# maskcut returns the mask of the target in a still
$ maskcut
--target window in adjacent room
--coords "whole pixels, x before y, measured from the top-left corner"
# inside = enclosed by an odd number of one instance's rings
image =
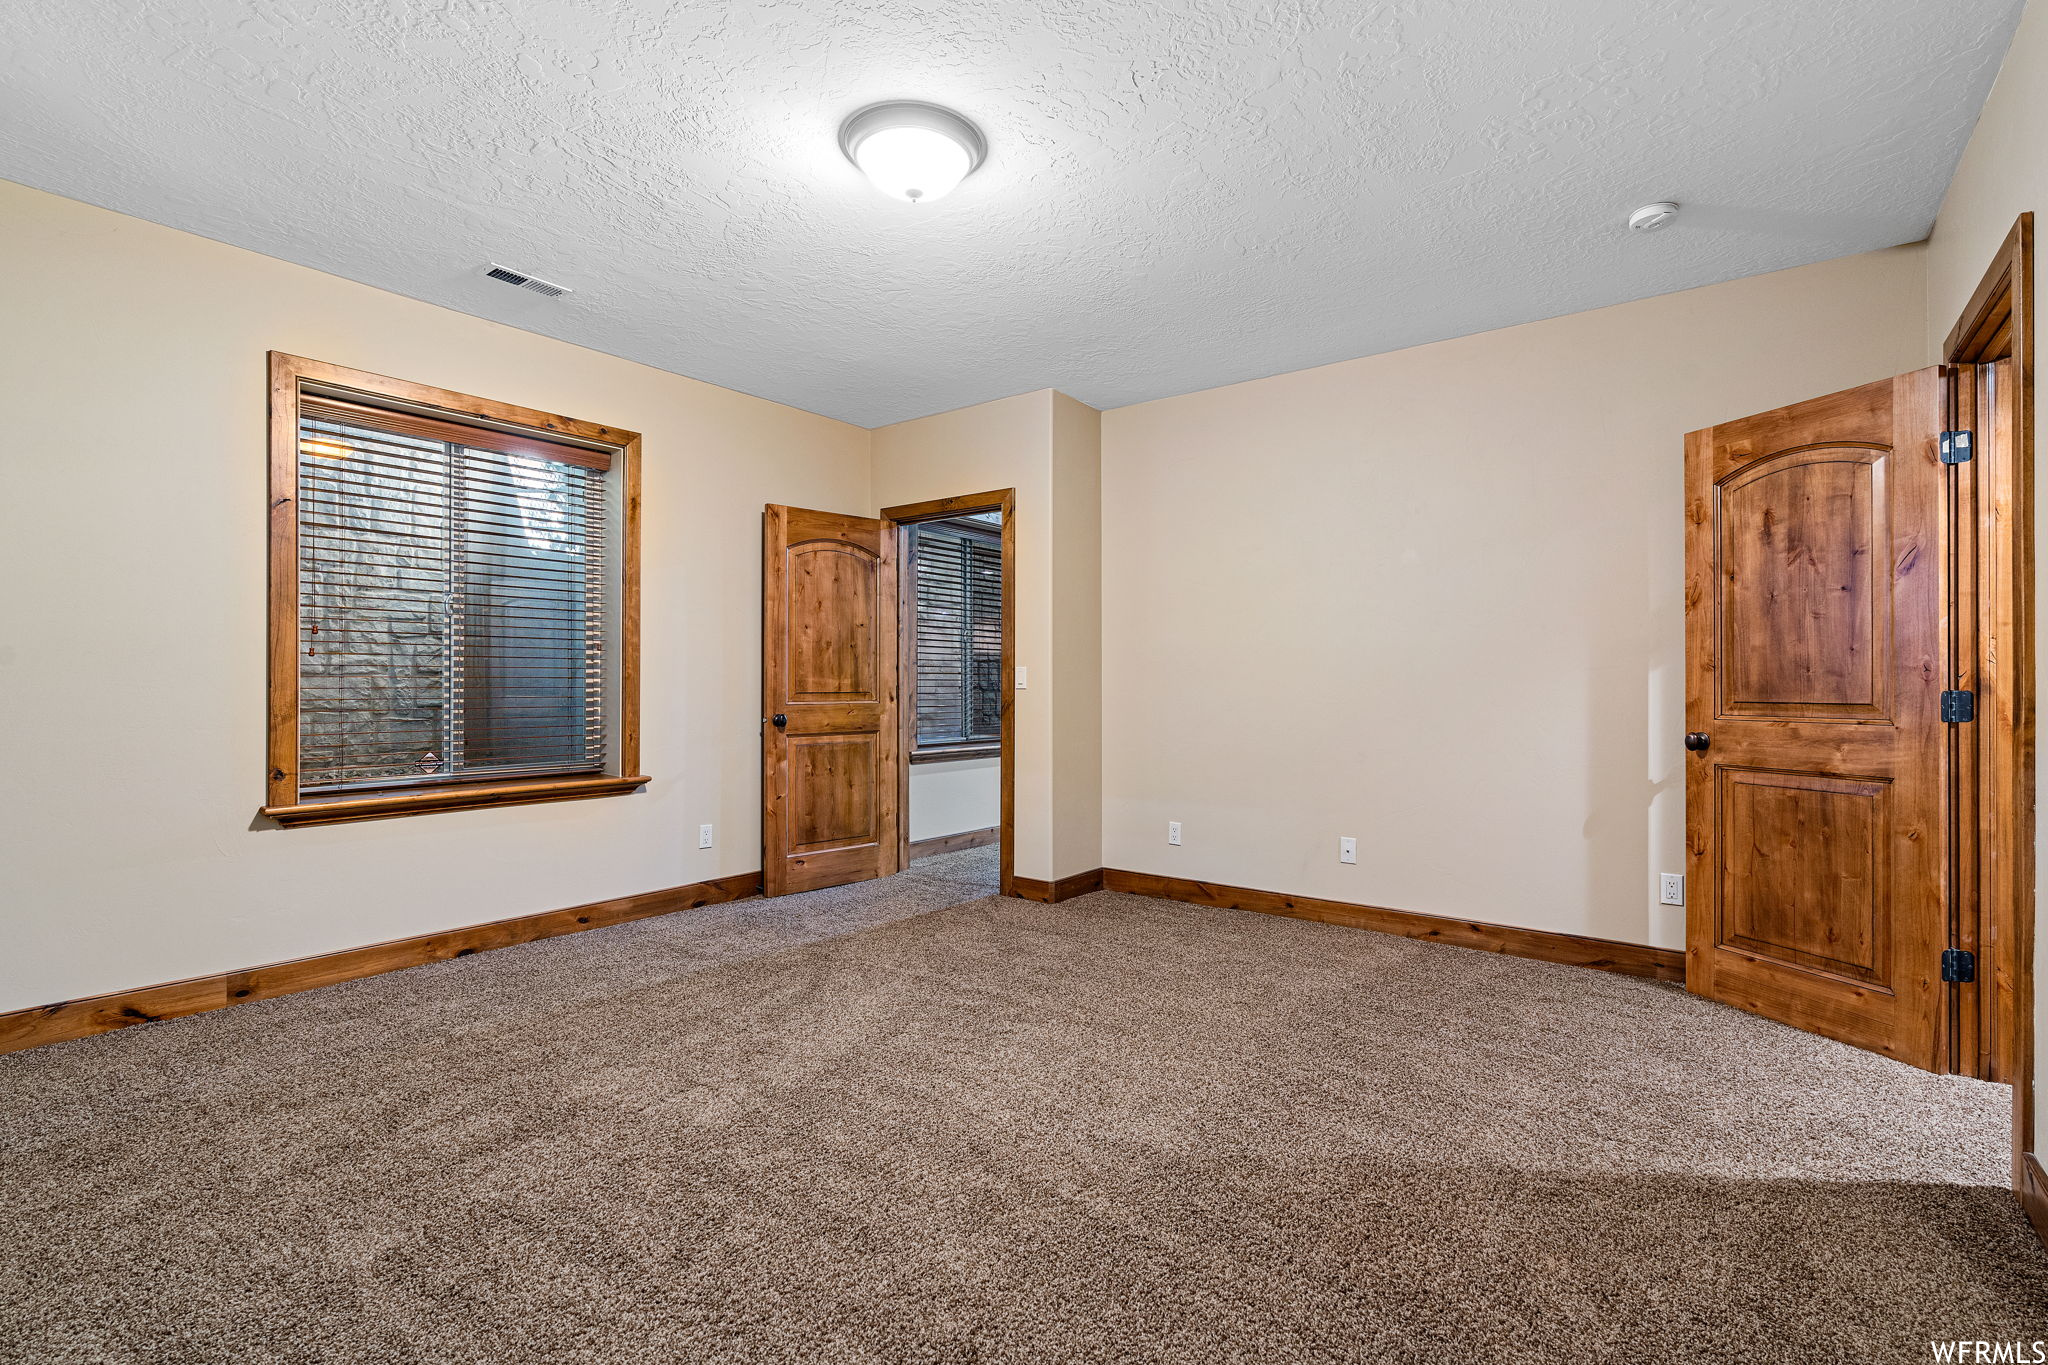
[[[1001,730],[1002,600],[1001,513],[989,512],[939,521],[914,523],[910,528],[910,553],[916,608],[914,652],[916,715],[914,761],[998,753]]]
[[[636,774],[635,612],[635,466],[639,438],[629,433],[291,357],[273,355],[271,816],[288,826],[436,810],[619,794],[647,781]]]

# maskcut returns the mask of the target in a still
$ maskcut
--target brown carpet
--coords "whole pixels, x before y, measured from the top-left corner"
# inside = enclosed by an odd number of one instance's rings
[[[986,896],[993,848],[932,859],[885,883],[679,914],[0,1058],[0,1359],[25,1362],[1277,1362],[1922,1362],[1930,1338],[2048,1338],[2048,1264],[2004,1187],[2005,1090],[1921,1073],[1641,981],[1296,921],[1100,893],[1055,908]]]

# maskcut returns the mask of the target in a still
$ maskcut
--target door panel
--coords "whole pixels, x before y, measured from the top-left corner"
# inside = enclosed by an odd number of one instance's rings
[[[1947,733],[1938,713],[1947,657],[1943,466],[1939,462],[1940,376],[1934,368],[1693,433],[1687,437],[1687,724],[1708,746],[1688,754],[1688,986],[1695,992],[1932,1069],[1941,1069],[1946,1001],[1939,968],[1947,942]]]
[[[873,557],[830,542],[812,542],[789,549],[789,699],[807,702],[877,702],[877,653],[875,641],[880,565]]]
[[[844,736],[795,736],[788,741],[788,781],[791,803],[792,846],[803,853],[867,839],[876,828],[874,738],[866,735]]]
[[[764,893],[772,896],[869,879],[899,870],[896,764],[897,725],[896,574],[892,542],[879,520],[771,505],[764,517],[763,790]]]
[[[1885,452],[1865,446],[1822,446],[1758,462],[1726,482],[1721,491],[1722,603],[1717,635],[1727,665],[1720,673],[1722,711],[1755,716],[1798,717],[1883,716],[1884,626],[1889,617],[1889,581],[1872,550],[1888,538],[1883,512]]]
[[[1725,943],[1755,955],[1864,982],[1876,982],[1890,956],[1890,906],[1888,892],[1888,783],[1846,780],[1811,774],[1758,773],[1722,767],[1721,825],[1731,847],[1722,861],[1721,897]]]

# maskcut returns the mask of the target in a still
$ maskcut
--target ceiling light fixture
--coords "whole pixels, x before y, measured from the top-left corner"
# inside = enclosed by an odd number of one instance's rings
[[[850,116],[840,127],[839,140],[842,151],[881,191],[913,203],[928,202],[941,198],[981,164],[986,155],[986,141],[978,128],[964,117],[944,107],[916,101],[895,101],[869,105]]]
[[[1631,230],[1642,232],[1652,231],[1665,226],[1676,217],[1680,209],[1679,203],[1667,201],[1661,201],[1640,207],[1629,216],[1628,225]]]

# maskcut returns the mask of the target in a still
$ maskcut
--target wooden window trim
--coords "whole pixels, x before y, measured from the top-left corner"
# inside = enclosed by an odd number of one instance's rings
[[[944,762],[1001,755],[1001,740],[946,741],[927,744],[918,739],[917,713],[918,695],[914,685],[917,650],[917,586],[913,561],[907,553],[904,557],[906,574],[912,577],[905,599],[911,608],[907,621],[912,636],[903,654],[911,667],[905,675],[904,695],[912,713],[907,730],[911,745],[908,761],[912,763]],[[1002,538],[1000,525],[968,521],[964,512],[956,516],[920,518],[910,524],[919,527],[937,526],[983,537],[1001,556]]]
[[[997,740],[970,744],[923,746],[914,750],[909,757],[909,762],[916,764],[947,762],[1001,756],[1001,741]]]
[[[287,828],[385,818],[442,811],[629,795],[651,780],[639,774],[640,720],[639,689],[641,508],[640,434],[274,351],[268,354],[269,450],[268,677],[266,802],[259,813]],[[616,746],[611,765],[618,775],[528,776],[497,781],[472,779],[390,793],[305,800],[299,789],[299,674],[298,415],[301,392],[308,385],[360,394],[371,403],[437,410],[612,450],[621,487]]]

